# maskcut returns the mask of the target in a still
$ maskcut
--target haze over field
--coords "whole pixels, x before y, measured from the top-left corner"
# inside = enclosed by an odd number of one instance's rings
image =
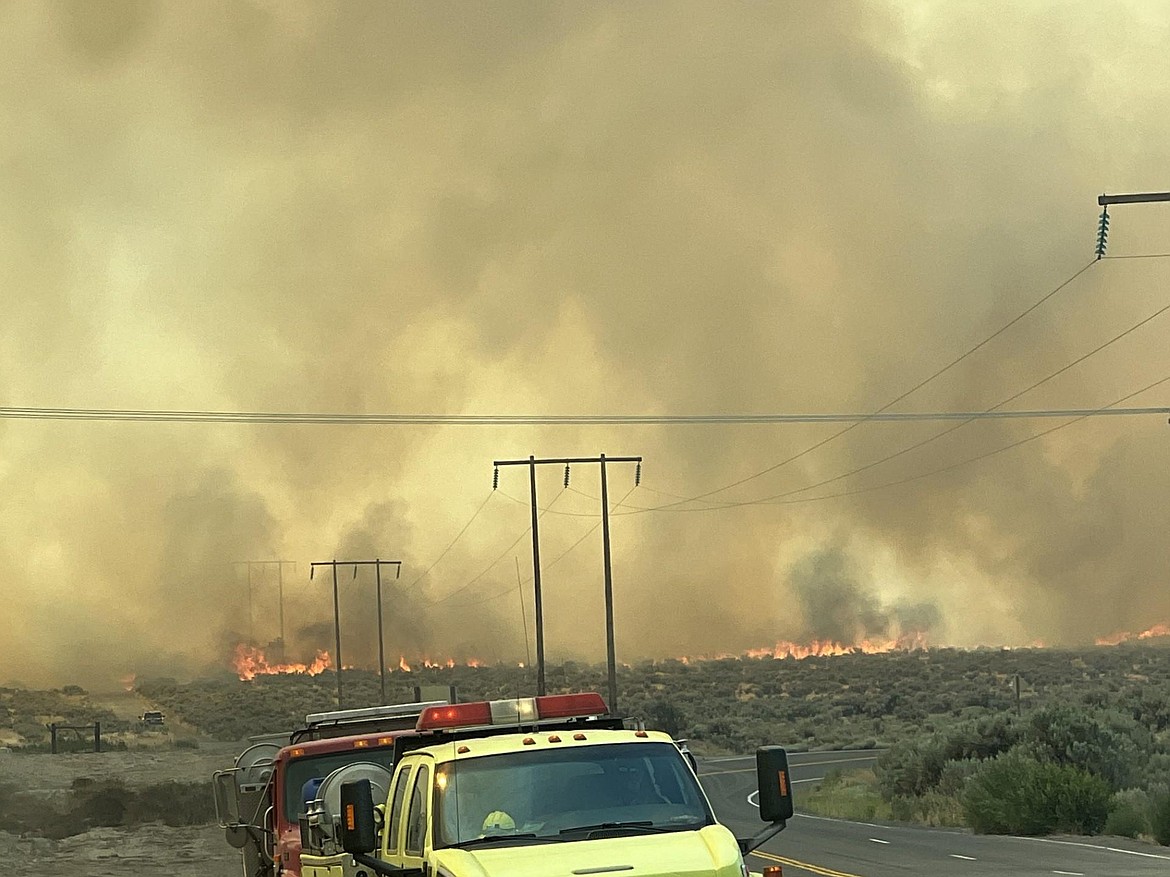
[[[767,5],[304,2],[42,2],[0,6],[0,405],[185,410],[490,414],[874,412],[997,329],[1092,260],[1098,192],[1168,190],[1170,9],[1163,3],[797,2]],[[620,516],[740,482],[833,435],[842,425],[356,426],[0,421],[0,554],[6,609],[0,616],[0,681],[105,683],[131,673],[183,675],[226,664],[236,643],[277,637],[275,570],[254,570],[252,622],[243,560],[284,558],[288,656],[304,659],[333,646],[330,577],[308,579],[308,563],[338,557],[402,559],[402,579],[387,585],[387,649],[395,656],[526,660],[514,559],[530,575],[526,472],[505,468],[490,499],[493,458],[607,454],[645,457],[641,488],[630,465],[610,467],[613,532],[619,658],[736,652],[778,640],[923,637],[932,644],[1072,644],[1170,621],[1170,437],[1164,417],[1096,418],[939,475],[925,474],[1034,436],[1065,421],[982,421],[850,477],[791,494],[890,455],[954,424],[872,422],[758,477],[700,502]],[[977,353],[895,406],[900,411],[980,411],[1031,386],[1165,305],[1168,259],[1103,260]],[[1170,375],[1165,315],[1007,406],[1020,409],[1103,407]],[[604,657],[600,530],[544,573],[549,659]],[[553,465],[540,472],[542,557],[546,566],[597,523],[597,467],[574,466],[570,492]],[[1170,205],[1133,205],[1114,209],[1110,255],[1170,252]],[[376,662],[372,573],[340,574],[346,663]],[[1124,404],[1165,405],[1169,383]]]

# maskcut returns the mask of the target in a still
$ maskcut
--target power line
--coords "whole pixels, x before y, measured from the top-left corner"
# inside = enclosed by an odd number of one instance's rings
[[[466,583],[440,598],[430,602],[429,606],[436,606],[446,602],[453,597],[471,587],[491,571],[531,530],[531,525],[528,525],[502,553],[479,573]],[[549,508],[566,492],[562,489],[549,504]],[[539,515],[543,516],[548,510],[547,508],[539,511]]]
[[[1068,416],[1066,411],[1021,411],[992,413],[955,411],[945,412],[887,412],[884,408],[874,412],[722,414],[592,414],[570,415],[495,415],[298,413],[282,412],[174,411],[162,410],[144,411],[88,409],[56,409],[0,407],[0,419],[52,420],[120,422],[251,423],[315,425],[452,425],[465,426],[520,425],[741,425],[780,423],[839,423],[935,421],[960,420],[972,417],[1023,418]]]
[[[542,568],[547,571],[557,564],[580,545],[601,526],[600,513],[594,516],[600,518],[574,542],[551,561],[546,564],[542,564]],[[515,586],[511,586],[506,590],[493,595],[472,601],[454,604],[459,607],[478,605],[489,602],[507,595],[531,582],[533,577],[530,575]],[[611,511],[622,506],[625,501],[635,490],[640,489],[638,484],[628,490],[621,498],[611,505]],[[592,497],[595,502],[599,498]],[[567,489],[573,491],[571,487]],[[545,509],[541,511],[549,511]]]
[[[1085,361],[1143,326],[1170,309],[1170,304],[1167,304],[1127,328],[1116,335],[1027,387],[1002,400],[983,413],[991,414],[1002,406],[1012,402]],[[879,459],[855,468],[839,475],[768,497],[764,501],[776,500],[817,488],[861,473],[933,442],[967,425],[977,418],[971,418]],[[1097,416],[1103,412],[1091,410],[1068,415],[1079,418]],[[1111,409],[1114,413],[1122,409]]]
[[[1086,264],[1009,321],[979,342],[871,414],[790,456],[764,469],[725,485],[674,503],[658,507],[663,509],[705,498],[741,485],[783,467],[826,445],[854,429],[862,423],[876,419],[890,408],[947,372],[999,336],[1071,284],[1095,264],[1096,259]]]
[[[936,469],[892,481],[839,493],[797,500],[794,502],[808,502],[859,494],[901,485],[950,471],[972,463],[980,461],[1026,444],[1083,421],[1087,417],[1081,416],[998,448]],[[1170,374],[1120,398],[1110,405],[1115,405],[1155,388],[1170,381]],[[788,504],[787,501],[773,504]]]
[[[451,549],[467,531],[492,498],[494,491],[488,493],[487,497],[481,502],[471,517],[439,555],[409,586],[408,591],[412,591],[448,553]]]
[[[786,495],[747,501],[731,502],[717,506],[684,508],[642,507],[629,507],[630,511],[613,513],[617,515],[627,515],[661,511],[684,512],[706,512],[751,506],[774,505],[793,505],[851,496],[902,485],[956,469],[966,465],[986,459],[1048,435],[1089,418],[1093,414],[1083,414],[1058,425],[984,453],[925,472],[890,481],[835,493],[803,498],[781,498]],[[1166,376],[1124,396],[1117,400],[1097,410],[1104,411],[1170,381],[1170,376]]]

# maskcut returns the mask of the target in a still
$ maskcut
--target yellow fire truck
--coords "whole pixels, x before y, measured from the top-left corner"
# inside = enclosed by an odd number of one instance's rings
[[[757,751],[760,815],[769,824],[754,837],[738,839],[716,819],[691,767],[668,734],[624,727],[621,718],[609,716],[600,694],[587,693],[427,707],[418,718],[415,735],[397,738],[394,772],[377,773],[372,765],[343,767],[330,775],[300,821],[302,877],[368,877],[373,874],[403,877],[542,877],[630,872],[631,877],[684,874],[696,877],[748,877],[744,856],[782,829],[793,812],[786,752],[778,746]]]

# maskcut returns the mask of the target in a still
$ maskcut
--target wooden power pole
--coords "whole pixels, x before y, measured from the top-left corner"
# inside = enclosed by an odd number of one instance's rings
[[[602,454],[596,457],[552,458],[538,459],[532,456],[526,459],[493,461],[496,472],[500,466],[527,466],[529,470],[532,525],[534,601],[537,662],[537,695],[546,694],[544,640],[538,524],[538,510],[536,484],[536,466],[549,464],[565,466],[567,487],[570,465],[575,464],[599,464],[601,480],[601,509],[603,536],[608,687],[610,713],[618,712],[617,697],[612,578],[607,477],[606,463],[638,463],[636,479],[640,479],[641,456],[611,457]],[[493,479],[494,488],[498,479]]]

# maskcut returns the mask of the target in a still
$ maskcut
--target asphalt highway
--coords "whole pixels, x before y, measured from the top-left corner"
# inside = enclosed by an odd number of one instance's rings
[[[749,867],[756,872],[768,865],[781,864],[786,876],[816,874],[828,877],[886,877],[890,875],[937,875],[965,877],[988,875],[1023,877],[1149,877],[1170,875],[1170,849],[1117,838],[1024,838],[974,835],[966,831],[885,824],[858,823],[800,815],[800,793],[835,768],[849,769],[872,764],[879,753],[870,750],[790,754],[790,763],[797,815],[784,830],[749,857]],[[719,819],[741,837],[752,835],[763,827],[755,806],[756,776],[753,756],[699,760],[699,776]]]

